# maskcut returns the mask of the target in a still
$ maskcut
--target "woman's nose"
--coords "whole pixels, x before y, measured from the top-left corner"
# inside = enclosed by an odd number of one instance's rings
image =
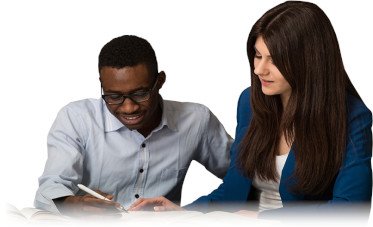
[[[267,67],[267,63],[262,59],[260,60],[258,60],[254,66],[255,67],[254,72],[254,74],[259,75],[267,75],[269,71]]]

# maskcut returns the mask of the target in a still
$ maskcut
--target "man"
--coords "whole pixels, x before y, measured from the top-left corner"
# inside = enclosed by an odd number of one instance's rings
[[[99,69],[102,99],[88,99],[70,103],[60,111],[48,135],[48,158],[43,175],[39,179],[39,187],[35,199],[35,207],[65,214],[73,214],[77,212],[97,213],[111,212],[121,204],[126,208],[139,198],[148,197],[163,196],[176,203],[180,202],[182,184],[191,161],[195,160],[203,165],[211,172],[220,178],[224,177],[229,164],[229,151],[232,140],[216,117],[204,105],[163,100],[159,92],[166,79],[164,71],[158,72],[156,56],[150,44],[144,39],[134,36],[122,36],[112,40],[103,47],[99,55]],[[113,201],[107,201],[87,195],[78,189],[77,184],[82,184],[97,191]]]

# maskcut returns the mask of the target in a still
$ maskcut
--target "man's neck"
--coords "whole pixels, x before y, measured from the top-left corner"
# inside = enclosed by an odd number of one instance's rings
[[[154,119],[153,124],[152,124],[148,127],[140,129],[137,131],[141,134],[146,138],[161,122],[162,116],[162,110],[161,103],[159,103],[158,107],[154,114]]]

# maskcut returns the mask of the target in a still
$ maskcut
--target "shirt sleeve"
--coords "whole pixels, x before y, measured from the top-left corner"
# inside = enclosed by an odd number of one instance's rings
[[[232,211],[235,209],[239,209],[246,200],[249,193],[251,182],[248,178],[244,177],[242,173],[236,165],[236,158],[239,148],[239,144],[245,134],[251,118],[251,112],[249,102],[250,96],[249,89],[245,89],[241,94],[238,102],[237,111],[237,117],[236,138],[230,149],[230,157],[231,159],[229,168],[223,180],[222,184],[208,195],[202,196],[192,203],[184,206],[185,209],[190,210],[197,210],[205,212],[208,212],[212,210],[227,210]]]
[[[36,193],[34,204],[36,208],[47,210],[54,212],[58,212],[58,210],[53,202],[53,199],[71,195],[74,195],[78,190],[76,184],[80,182],[82,178],[83,166],[83,158],[84,142],[83,132],[85,132],[82,119],[68,107],[64,107],[58,114],[51,128],[47,138],[48,152],[48,158],[42,175],[39,179],[39,187]]]
[[[205,166],[205,168],[216,176],[222,179],[225,175],[229,166],[230,158],[229,151],[233,141],[231,137],[226,131],[224,127],[213,113],[206,107],[205,116],[202,118],[205,119],[205,124],[202,124],[202,128],[200,133],[201,137],[201,141],[200,142],[196,160],[200,163]]]

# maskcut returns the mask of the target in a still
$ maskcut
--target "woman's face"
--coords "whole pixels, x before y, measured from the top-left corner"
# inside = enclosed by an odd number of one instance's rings
[[[290,96],[292,90],[289,84],[275,65],[273,64],[271,56],[267,47],[262,37],[260,35],[256,41],[254,46],[255,50],[254,65],[254,72],[258,77],[260,79],[262,91],[265,95],[280,95],[282,100],[282,101],[286,103]]]

